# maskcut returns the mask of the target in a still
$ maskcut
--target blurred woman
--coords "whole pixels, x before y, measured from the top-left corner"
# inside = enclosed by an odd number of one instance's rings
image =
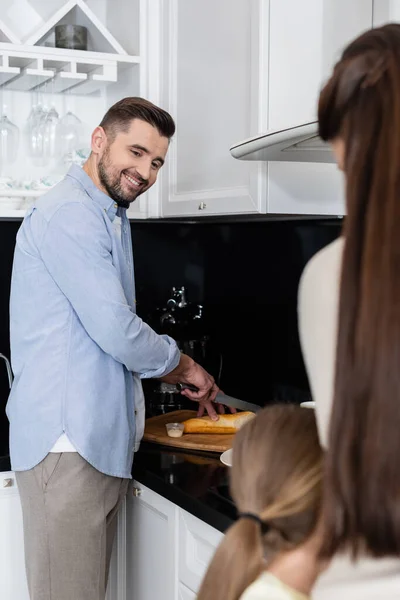
[[[299,295],[299,318],[302,347],[314,399],[321,442],[327,450],[322,515],[324,532],[321,555],[325,559],[335,558],[315,588],[314,597],[328,600],[339,597],[364,600],[381,597],[389,600],[400,597],[400,262],[400,25],[391,24],[365,32],[347,47],[320,95],[318,119],[320,137],[332,145],[339,166],[345,174],[347,214],[342,237],[313,257],[303,273]]]

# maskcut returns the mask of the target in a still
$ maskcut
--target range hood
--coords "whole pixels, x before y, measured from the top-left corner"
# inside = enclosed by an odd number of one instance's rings
[[[280,161],[322,163],[334,163],[335,159],[329,145],[321,140],[318,134],[318,126],[316,121],[288,128],[264,133],[248,139],[236,144],[230,148],[231,155],[235,158],[242,160],[265,161]]]

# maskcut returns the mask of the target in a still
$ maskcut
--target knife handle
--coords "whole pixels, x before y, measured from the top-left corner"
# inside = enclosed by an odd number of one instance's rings
[[[192,384],[179,382],[176,385],[176,387],[177,391],[181,392],[183,390],[187,389],[194,392],[198,392],[199,390],[200,389],[196,386]]]

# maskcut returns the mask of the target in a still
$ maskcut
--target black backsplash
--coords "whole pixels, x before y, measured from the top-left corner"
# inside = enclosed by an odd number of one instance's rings
[[[340,235],[341,221],[328,220],[305,220],[232,222],[192,223],[162,221],[136,222],[131,225],[134,245],[138,314],[150,320],[155,308],[164,306],[173,286],[186,286],[189,301],[204,305],[206,329],[214,345],[223,356],[221,386],[226,393],[261,403],[267,403],[276,400],[300,401],[308,397],[309,389],[299,346],[296,309],[298,282],[304,266],[313,254]],[[0,352],[9,355],[8,314],[9,293],[13,251],[19,222],[0,222],[0,250],[1,254],[0,285]],[[0,413],[0,456],[6,452],[8,434],[7,421],[2,407]],[[3,407],[8,394],[6,371],[0,363],[0,395]]]

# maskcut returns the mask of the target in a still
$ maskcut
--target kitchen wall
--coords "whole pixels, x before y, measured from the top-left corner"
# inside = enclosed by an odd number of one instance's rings
[[[206,333],[210,336],[214,349],[222,354],[223,362],[220,384],[226,393],[263,403],[279,400],[300,401],[308,397],[308,384],[301,356],[297,332],[296,305],[298,281],[305,264],[314,253],[339,235],[341,224],[340,220],[272,220],[205,222],[138,221],[132,224],[136,269],[138,313],[147,319],[153,319],[155,308],[164,306],[173,285],[187,287],[189,301],[202,304],[204,308]],[[8,302],[13,250],[19,223],[2,221],[0,225],[0,250],[2,259],[0,273],[0,352],[9,355],[8,321]],[[8,392],[6,370],[0,364],[0,456],[5,453],[7,445],[7,423],[3,409]]]
[[[180,224],[168,223],[142,223],[132,226],[135,246],[138,312],[147,316],[149,308],[164,305],[171,287],[185,285],[188,291],[189,301],[204,304],[208,332],[223,356],[223,369],[220,383],[225,392],[250,400],[257,398],[263,403],[278,399],[304,399],[302,394],[308,394],[308,385],[299,347],[296,310],[298,282],[305,264],[316,251],[337,237],[342,223],[338,220],[272,221],[257,220],[248,222]]]

